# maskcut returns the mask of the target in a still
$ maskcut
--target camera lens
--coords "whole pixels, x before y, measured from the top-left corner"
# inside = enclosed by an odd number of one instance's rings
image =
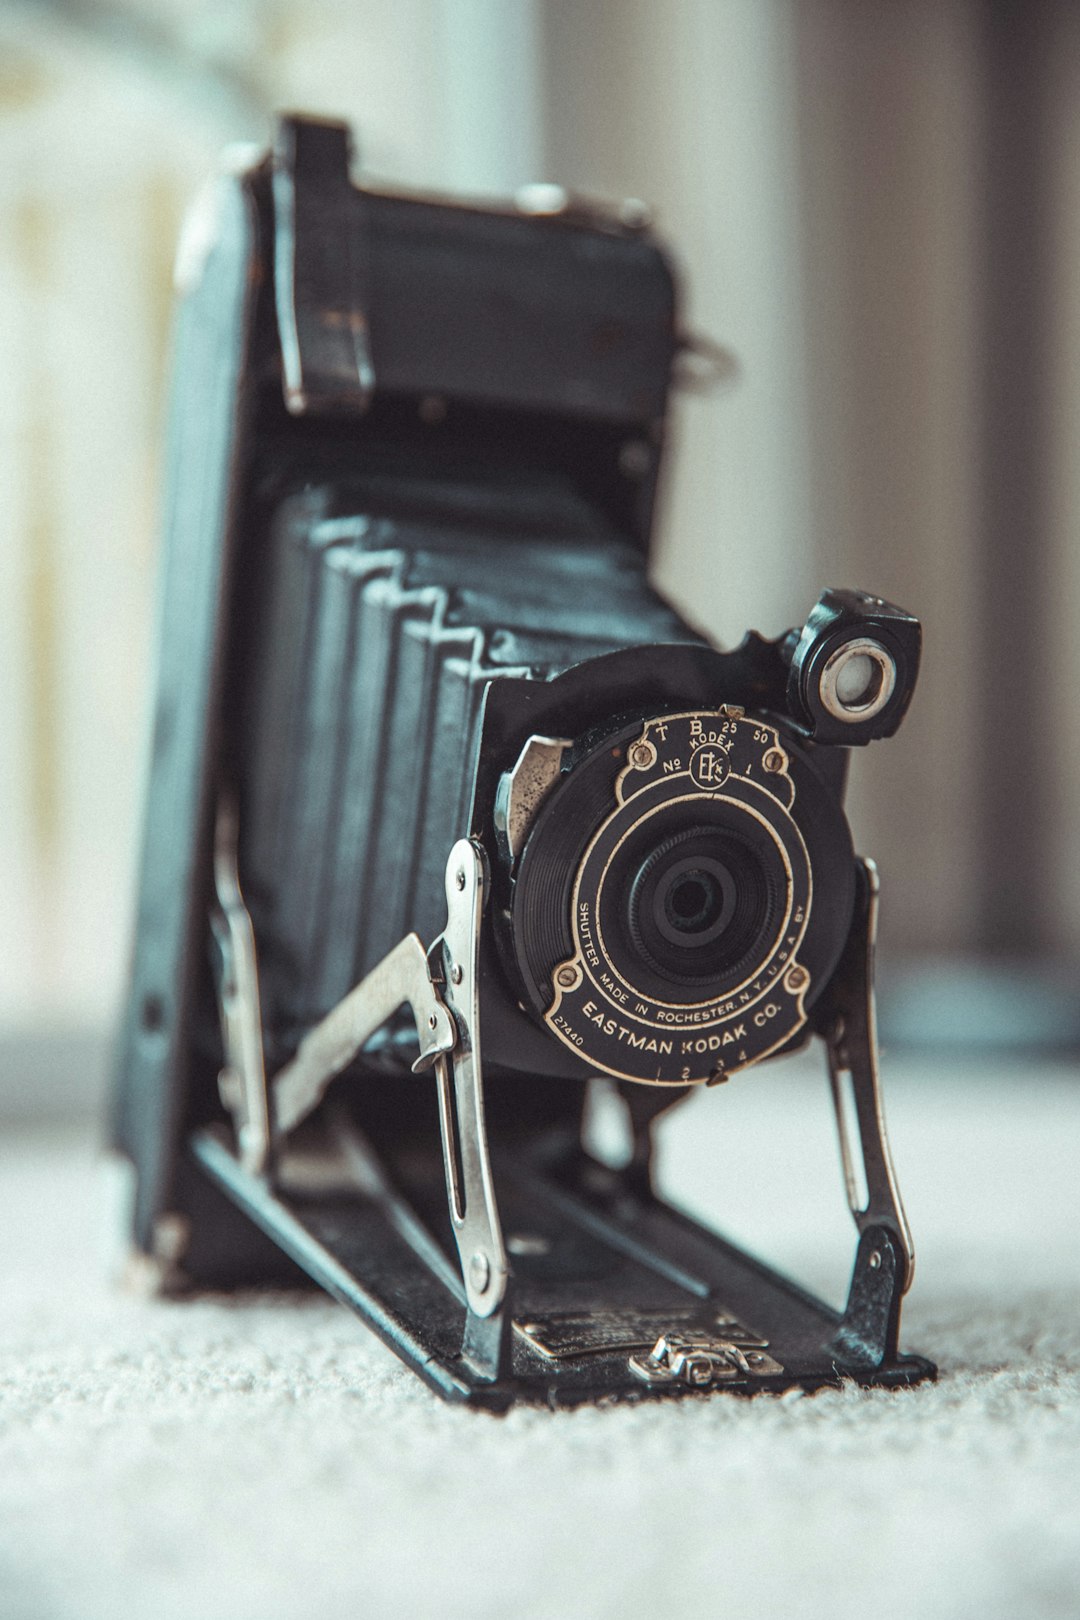
[[[509,912],[510,939],[529,1007],[585,1070],[661,1086],[703,1081],[781,1048],[800,1026],[815,995],[829,982],[848,934],[854,901],[855,861],[840,801],[796,736],[768,719],[747,718],[729,708],[667,715],[603,734],[589,753],[569,767],[537,813],[517,865]],[[856,663],[845,688],[864,697],[867,666]]]
[[[726,978],[761,941],[773,914],[775,882],[770,879],[752,842],[731,829],[695,824],[640,853],[628,887],[625,915],[627,933],[635,955],[649,970],[674,984],[706,984]]]
[[[709,944],[718,937],[730,921],[736,906],[735,884],[729,869],[718,860],[707,855],[690,855],[665,868],[652,893],[653,921],[658,932],[674,946],[693,947]],[[646,876],[651,866],[664,859],[664,850],[654,853],[639,875],[638,882]]]

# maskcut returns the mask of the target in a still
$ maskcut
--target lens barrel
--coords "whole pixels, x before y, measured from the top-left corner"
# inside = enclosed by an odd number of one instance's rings
[[[760,940],[772,909],[770,887],[764,866],[747,840],[730,830],[697,823],[666,838],[643,859],[625,890],[626,933],[633,948],[653,972],[677,987],[684,984],[721,983]]]
[[[720,1078],[776,1050],[806,1025],[807,1009],[836,965],[852,912],[854,859],[842,806],[793,736],[768,719],[722,708],[717,711],[664,714],[589,741],[535,817],[518,863],[507,918],[511,946],[528,1004],[554,1036],[595,1070],[653,1084],[687,1084]]]

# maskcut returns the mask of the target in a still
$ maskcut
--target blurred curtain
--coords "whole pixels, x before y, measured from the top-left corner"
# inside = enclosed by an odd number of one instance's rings
[[[0,404],[0,878],[5,922],[0,938],[0,1034],[108,1025],[126,967],[152,672],[158,500],[172,298],[171,266],[183,214],[231,141],[266,143],[275,109],[298,106],[352,122],[368,173],[419,188],[505,193],[534,178],[542,160],[538,0],[149,0],[10,0],[0,7],[0,334],[7,373]]]
[[[1067,0],[853,6],[834,0],[797,5],[802,192],[806,222],[810,371],[821,380],[821,410],[814,409],[815,527],[820,552],[852,572],[869,570],[927,617],[927,679],[903,747],[863,774],[860,803],[869,833],[904,873],[896,895],[905,943],[1039,961],[1079,949],[1080,653],[1073,626],[1080,607],[1077,384],[1080,48],[1080,12]]]
[[[688,268],[689,318],[735,348],[743,375],[728,396],[683,406],[661,576],[727,638],[751,623],[771,632],[803,612],[819,583],[858,583],[909,605],[926,623],[926,659],[920,692],[901,736],[853,761],[852,804],[860,844],[879,858],[887,878],[884,936],[899,951],[1045,964],[1080,951],[1080,647],[1073,627],[1080,607],[1080,398],[1080,10],[1069,0],[895,0],[876,6],[852,0],[633,0],[594,7],[550,7],[551,167],[578,183],[637,188],[653,199]]]
[[[590,193],[645,197],[685,274],[684,323],[729,345],[738,372],[715,397],[677,401],[656,574],[699,623],[727,642],[751,625],[771,634],[802,617],[821,584],[853,582],[892,596],[924,617],[928,638],[923,686],[902,735],[854,762],[852,806],[860,843],[884,866],[889,955],[1075,960],[1080,951],[1078,643],[1080,466],[1080,7],[1064,0],[393,0],[9,0],[0,14],[0,320],[9,383],[0,397],[0,871],[7,925],[0,940],[0,1022],[106,1022],[124,969],[153,627],[156,507],[170,301],[169,266],[182,211],[227,140],[265,141],[274,107],[300,106],[353,121],[368,171],[386,182],[493,194],[541,177]]]

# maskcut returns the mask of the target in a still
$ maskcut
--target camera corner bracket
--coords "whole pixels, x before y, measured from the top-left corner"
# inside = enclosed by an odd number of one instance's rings
[[[841,960],[814,1014],[815,1025],[824,1040],[847,1199],[859,1236],[847,1303],[833,1343],[838,1355],[869,1368],[909,1359],[898,1355],[898,1340],[901,1302],[914,1277],[915,1254],[888,1143],[879,1070],[875,1003],[873,987],[880,881],[874,861],[858,858],[855,912]],[[924,1362],[924,1376],[934,1376],[933,1365]]]
[[[815,1012],[815,1023],[825,1042],[831,1091],[836,1115],[845,1187],[851,1212],[860,1235],[883,1227],[891,1232],[899,1249],[901,1293],[907,1291],[914,1275],[915,1253],[888,1145],[879,1070],[873,979],[880,885],[875,862],[861,857],[857,862],[855,916],[841,960],[831,982]]]

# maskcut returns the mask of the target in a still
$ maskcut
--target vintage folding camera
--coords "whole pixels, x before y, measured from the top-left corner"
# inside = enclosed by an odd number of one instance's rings
[[[133,1245],[161,1282],[214,1286],[313,1279],[353,1310],[440,1395],[485,1406],[857,1383],[902,1386],[934,1374],[930,1362],[897,1351],[898,1318],[913,1256],[885,1140],[876,1061],[872,981],[877,877],[854,853],[843,804],[848,749],[894,733],[911,699],[920,653],[919,622],[877,596],[827,589],[799,630],[717,651],[647,584],[646,567],[667,400],[680,347],[673,275],[641,221],[569,203],[554,213],[471,208],[355,187],[342,126],[291,117],[272,154],[223,180],[188,232],[182,255],[160,661],[133,972],[117,1089],[113,1137],[137,1168]],[[654,1124],[673,1105],[820,1036],[842,1121],[849,1087],[857,1124],[840,1138],[858,1241],[849,1299],[840,1314],[659,1199],[651,1176]],[[629,1149],[621,1166],[590,1156],[582,1134],[588,1088],[599,1079],[623,1100]]]

